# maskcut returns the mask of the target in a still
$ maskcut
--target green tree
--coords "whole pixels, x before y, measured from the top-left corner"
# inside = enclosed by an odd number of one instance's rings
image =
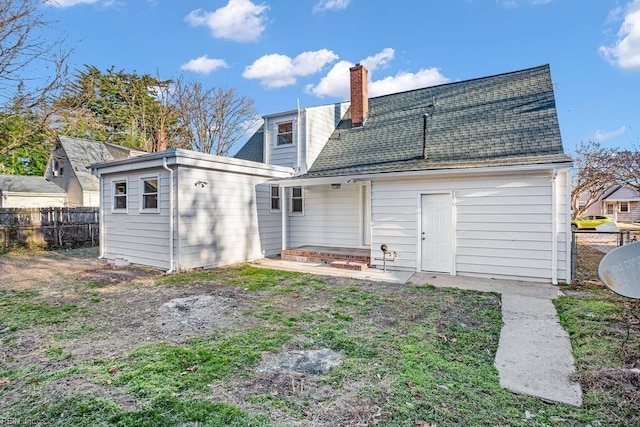
[[[0,114],[0,173],[4,174],[27,175],[43,175],[50,151],[49,141],[51,134],[50,130],[34,110],[28,104],[27,99],[23,94],[22,85],[19,85],[18,90],[11,103]]]
[[[57,103],[61,111],[58,118],[60,133],[68,135],[113,143],[152,151],[154,140],[159,134],[164,135],[170,145],[180,145],[180,126],[176,109],[164,99],[163,94],[167,93],[171,84],[171,80],[165,80],[145,74],[129,73],[111,68],[104,72],[93,66],[86,66],[84,70],[77,72]]]

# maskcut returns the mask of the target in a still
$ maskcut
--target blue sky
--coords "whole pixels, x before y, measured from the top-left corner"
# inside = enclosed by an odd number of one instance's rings
[[[570,154],[581,141],[594,140],[608,147],[640,147],[640,0],[220,0],[45,0],[44,11],[55,23],[48,31],[63,35],[68,45],[74,48],[70,64],[77,69],[90,64],[104,70],[110,67],[169,78],[181,76],[208,84],[236,88],[240,94],[253,98],[261,115],[296,109],[298,101],[303,108],[348,99],[348,67],[359,62],[370,68],[370,96],[503,73],[550,63],[565,151]]]

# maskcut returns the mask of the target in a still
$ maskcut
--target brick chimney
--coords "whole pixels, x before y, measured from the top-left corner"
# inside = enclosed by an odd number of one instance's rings
[[[360,64],[358,64],[350,68],[350,81],[351,103],[351,113],[352,127],[357,127],[362,126],[368,114],[368,70]]]

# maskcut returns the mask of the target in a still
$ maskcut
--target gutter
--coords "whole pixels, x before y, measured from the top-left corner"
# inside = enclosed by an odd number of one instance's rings
[[[174,173],[173,169],[169,168],[167,164],[167,157],[163,157],[163,168],[169,171],[170,175],[170,208],[169,217],[170,223],[169,240],[170,262],[170,268],[166,272],[167,274],[175,272],[174,265],[175,261],[174,260]]]
[[[484,167],[476,168],[443,169],[417,170],[410,171],[364,174],[342,175],[314,177],[299,177],[275,179],[268,182],[275,184],[280,184],[287,187],[295,186],[318,185],[336,183],[352,183],[360,181],[370,181],[376,179],[397,179],[427,176],[471,175],[475,174],[498,173],[507,173],[531,171],[547,171],[551,169],[557,170],[565,168],[572,168],[573,162],[562,162],[564,163],[509,166]]]

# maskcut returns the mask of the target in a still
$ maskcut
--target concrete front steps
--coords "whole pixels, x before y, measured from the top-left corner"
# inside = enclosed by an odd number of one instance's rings
[[[331,267],[340,269],[362,271],[368,268],[371,261],[369,249],[328,247],[312,246],[302,246],[302,247],[282,250],[281,259],[291,261],[328,264]]]

